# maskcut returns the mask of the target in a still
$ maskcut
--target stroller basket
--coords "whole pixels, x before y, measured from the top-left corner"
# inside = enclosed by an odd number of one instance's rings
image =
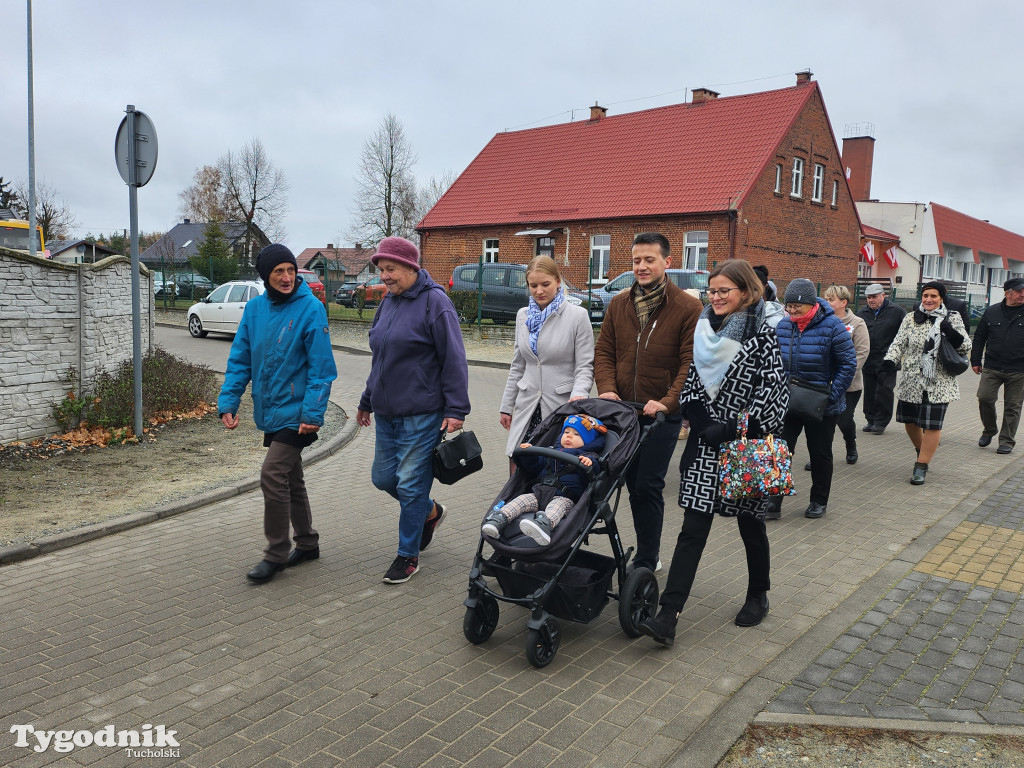
[[[598,616],[608,601],[612,578],[617,568],[615,558],[580,549],[550,591],[543,608],[558,618],[583,623],[590,622]],[[524,598],[541,588],[553,578],[561,566],[557,563],[539,562],[517,562],[514,568],[495,567],[495,572],[503,593],[510,598]]]

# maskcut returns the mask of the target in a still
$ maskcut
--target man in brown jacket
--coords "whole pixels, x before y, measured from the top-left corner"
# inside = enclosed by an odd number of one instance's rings
[[[596,347],[594,369],[596,386],[600,397],[643,403],[642,427],[651,422],[659,411],[666,415],[666,422],[651,434],[631,466],[626,479],[638,548],[631,565],[656,570],[659,564],[660,543],[663,523],[665,476],[680,432],[679,396],[691,364],[694,330],[703,307],[700,301],[677,287],[665,274],[671,263],[669,241],[660,233],[640,233],[634,240],[632,248],[633,270],[636,280],[631,290],[619,292],[609,303]]]

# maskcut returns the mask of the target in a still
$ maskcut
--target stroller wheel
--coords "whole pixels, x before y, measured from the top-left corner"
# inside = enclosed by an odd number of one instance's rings
[[[466,609],[463,628],[464,634],[467,640],[474,644],[481,644],[490,638],[498,623],[499,613],[499,607],[497,601],[489,595],[483,594],[476,606]]]
[[[541,668],[550,663],[556,654],[560,643],[560,628],[558,623],[554,618],[548,617],[539,629],[530,629],[527,634],[526,647],[526,657],[534,667]]]
[[[619,618],[622,629],[630,637],[638,637],[642,634],[639,627],[641,622],[654,616],[657,610],[659,594],[657,579],[648,568],[637,568],[628,575],[620,590],[619,601]]]

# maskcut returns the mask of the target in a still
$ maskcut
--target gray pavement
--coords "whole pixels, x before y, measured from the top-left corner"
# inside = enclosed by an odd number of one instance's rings
[[[346,448],[306,471],[323,555],[259,587],[246,583],[243,572],[258,560],[263,543],[259,492],[233,496],[177,516],[0,568],[0,585],[7,607],[0,631],[0,765],[134,765],[143,760],[198,766],[714,766],[751,721],[966,727],[1021,733],[1024,624],[1019,596],[1023,475],[1018,457],[979,449],[973,375],[961,376],[965,399],[951,406],[941,447],[922,488],[907,484],[914,454],[901,428],[859,438],[861,459],[854,468],[838,463],[828,515],[819,521],[805,520],[808,474],[797,470],[798,494],[785,503],[782,520],[769,525],[773,567],[770,615],[758,628],[739,629],[732,622],[744,595],[746,575],[741,542],[732,521],[716,521],[672,649],[623,635],[612,606],[588,626],[563,623],[563,644],[549,668],[536,670],[524,659],[525,612],[503,604],[498,628],[488,643],[473,646],[462,637],[462,605],[480,517],[508,475],[497,411],[505,370],[473,366],[470,387],[475,410],[468,422],[485,447],[486,469],[459,485],[434,489],[451,510],[411,582],[393,587],[380,582],[397,546],[397,506],[369,484],[373,432],[360,429]],[[93,744],[62,753],[18,747],[10,726],[30,724],[40,730],[98,731],[111,723],[118,730],[160,725],[177,732],[178,756],[152,759]],[[158,328],[157,340],[171,351],[222,366],[227,342],[191,339],[181,330]],[[338,352],[340,377],[331,398],[352,412],[368,368],[368,357]],[[670,471],[664,551],[666,561],[682,519],[675,504],[679,475]],[[625,540],[632,541],[628,514],[619,515]],[[470,357],[487,355],[470,344]]]

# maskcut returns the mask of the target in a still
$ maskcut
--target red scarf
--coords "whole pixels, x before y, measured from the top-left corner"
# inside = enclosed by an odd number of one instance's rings
[[[797,326],[798,330],[802,333],[806,328],[810,321],[815,317],[820,305],[815,303],[810,310],[803,315],[798,317],[791,317],[792,322]]]

